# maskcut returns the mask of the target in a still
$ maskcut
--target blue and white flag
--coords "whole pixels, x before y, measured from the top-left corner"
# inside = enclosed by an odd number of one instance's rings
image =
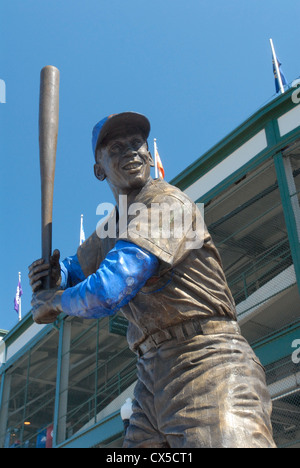
[[[283,87],[287,85],[288,85],[287,79],[281,69],[281,64],[279,60],[277,59],[278,68],[280,76],[280,80],[278,78],[277,72],[275,64],[274,57],[272,61],[273,65],[273,70],[275,81],[275,85],[276,93],[278,93],[281,89],[280,82],[281,79],[281,83]]]
[[[21,297],[23,293],[21,285],[21,281],[20,272],[19,274],[19,278],[16,293],[14,300],[14,307],[15,311],[19,314],[20,313],[21,301]]]

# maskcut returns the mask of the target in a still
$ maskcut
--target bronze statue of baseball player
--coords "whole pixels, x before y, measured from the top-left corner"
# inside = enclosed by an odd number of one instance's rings
[[[271,404],[263,368],[247,342],[241,335],[237,321],[234,301],[226,281],[219,254],[204,224],[200,222],[198,207],[181,191],[163,180],[151,178],[150,171],[153,161],[147,145],[150,128],[149,119],[132,111],[109,116],[98,123],[93,129],[94,174],[100,181],[107,180],[116,200],[116,207],[111,219],[116,220],[116,236],[100,235],[98,230],[79,247],[76,255],[59,262],[59,252],[55,251],[49,265],[38,259],[28,268],[33,294],[33,318],[38,323],[52,323],[62,311],[69,315],[87,318],[100,318],[121,311],[129,322],[127,336],[129,347],[138,355],[136,384],[133,411],[124,441],[124,447],[217,448],[275,448],[270,420]],[[53,288],[46,291],[41,289],[42,279],[49,273],[52,277]],[[121,214],[120,201],[126,199],[127,215]]]

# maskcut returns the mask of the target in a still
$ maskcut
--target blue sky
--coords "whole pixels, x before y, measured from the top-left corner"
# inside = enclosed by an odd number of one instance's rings
[[[269,38],[272,38],[285,75],[290,82],[300,76],[299,18],[300,0],[139,0],[0,0],[0,78],[6,82],[6,103],[0,103],[0,150],[1,230],[0,329],[11,329],[19,319],[12,306],[20,270],[22,274],[22,314],[29,312],[31,293],[27,277],[28,265],[41,255],[40,214],[40,186],[38,140],[39,71],[46,65],[54,65],[60,69],[60,114],[53,215],[53,247],[60,248],[62,257],[75,253],[79,242],[80,214],[84,213],[84,229],[87,236],[93,232],[99,219],[95,211],[100,202],[114,202],[106,181],[101,183],[93,176],[93,157],[91,147],[91,131],[95,123],[107,115],[128,110],[140,112],[148,116],[152,127],[149,142],[152,150],[155,137],[168,182],[246,119],[275,94]]]

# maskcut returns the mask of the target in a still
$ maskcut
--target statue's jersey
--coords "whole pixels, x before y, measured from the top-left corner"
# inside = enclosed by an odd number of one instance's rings
[[[220,257],[196,205],[180,190],[164,181],[150,179],[143,189],[138,193],[125,218],[120,218],[116,237],[100,238],[95,231],[78,249],[77,255],[82,271],[86,277],[96,272],[102,262],[119,239],[133,243],[157,257],[160,264],[158,275],[149,279],[142,289],[121,310],[129,322],[127,337],[130,348],[134,350],[150,334],[181,322],[195,318],[224,317],[236,320],[235,304],[224,274]]]

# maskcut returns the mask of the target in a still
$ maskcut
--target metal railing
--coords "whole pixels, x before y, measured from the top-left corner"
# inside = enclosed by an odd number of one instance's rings
[[[255,262],[252,262],[250,266],[246,264],[246,268],[241,272],[240,270],[237,274],[233,274],[227,277],[228,284],[233,294],[236,304],[248,298],[253,293],[274,277],[284,270],[293,263],[289,243],[287,237],[260,256],[258,256]]]

